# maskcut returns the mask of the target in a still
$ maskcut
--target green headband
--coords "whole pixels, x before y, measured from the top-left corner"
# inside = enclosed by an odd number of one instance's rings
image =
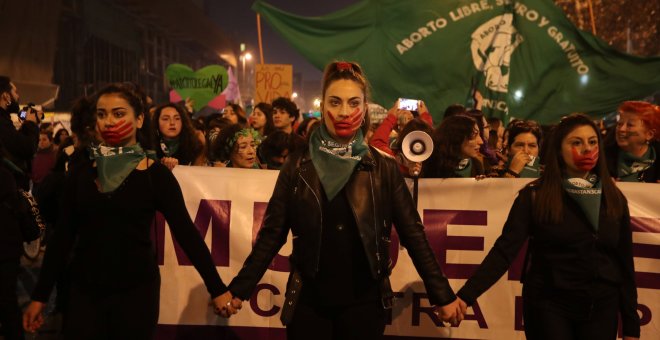
[[[246,128],[240,130],[234,134],[234,136],[230,139],[225,147],[225,151],[227,152],[227,155],[230,155],[232,151],[235,144],[240,137],[247,137],[252,136],[253,140],[254,140],[256,145],[259,145],[261,141],[261,137],[258,131],[251,128]]]

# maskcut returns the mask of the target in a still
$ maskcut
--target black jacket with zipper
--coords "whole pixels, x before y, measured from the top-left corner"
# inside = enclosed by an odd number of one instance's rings
[[[529,250],[530,260],[524,276],[524,285],[547,292],[560,292],[574,296],[587,296],[598,299],[603,287],[613,287],[619,291],[619,303],[624,335],[638,337],[640,333],[640,320],[636,311],[637,301],[630,221],[630,216],[626,198],[621,194],[618,202],[607,202],[611,204],[621,204],[624,212],[619,219],[608,217],[605,212],[605,204],[601,203],[598,231],[594,231],[586,216],[575,201],[565,193],[562,194],[563,217],[561,223],[535,223],[533,215],[534,192],[537,184],[533,183],[522,189],[513,204],[501,234],[477,270],[456,294],[470,306],[506,272],[526,240],[531,239]]]
[[[455,296],[440,268],[424,232],[424,228],[411,196],[393,158],[371,147],[354,171],[344,190],[353,213],[373,278],[384,283],[383,300],[392,296],[388,278],[391,272],[389,251],[391,228],[394,223],[402,244],[407,250],[424,283],[431,303],[435,305],[445,305],[455,300]],[[322,200],[328,200],[323,195],[320,181],[307,149],[290,155],[279,174],[274,191],[267,208],[263,222],[255,243],[241,270],[228,287],[232,294],[243,299],[248,299],[274,257],[285,243],[290,229],[293,235],[293,249],[290,259],[292,270],[287,290],[285,306],[294,306],[298,296],[293,281],[301,281],[296,272],[303,277],[314,277],[319,270],[319,258],[322,239]]]

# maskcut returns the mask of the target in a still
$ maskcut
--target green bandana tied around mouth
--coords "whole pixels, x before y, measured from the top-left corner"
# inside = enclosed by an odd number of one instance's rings
[[[540,159],[539,157],[535,157],[533,162],[532,165],[526,164],[520,172],[519,175],[520,178],[539,178],[541,173],[540,168]],[[509,167],[511,163],[511,157],[506,163],[504,167],[504,169],[509,169]]]
[[[618,166],[617,175],[620,181],[627,182],[639,182],[638,178],[638,174],[646,170],[654,164],[656,158],[656,154],[653,147],[649,145],[647,152],[639,158],[627,152],[620,152],[618,156]]]
[[[457,166],[455,170],[455,172],[459,177],[463,178],[467,178],[471,177],[472,173],[472,162],[471,158],[465,158],[460,161]]]
[[[335,197],[347,183],[356,167],[368,150],[368,146],[364,141],[362,131],[358,130],[356,135],[352,141],[348,144],[342,144],[335,141],[329,134],[324,124],[320,124],[322,125],[311,134],[309,143],[311,159],[329,201]]]
[[[179,148],[180,144],[180,139],[178,138],[171,139],[167,138],[161,138],[160,142],[160,146],[162,151],[166,158],[167,157],[171,157],[176,154]]]
[[[96,162],[97,167],[98,179],[100,183],[102,193],[110,193],[117,189],[144,158],[147,157],[151,159],[155,159],[155,153],[151,152],[145,152],[139,144],[122,147],[113,147],[102,145],[91,147],[90,158]]]
[[[580,178],[575,178],[565,179],[562,183],[564,189],[571,198],[576,202],[583,212],[596,232],[598,230],[599,216],[601,203],[602,189],[601,183],[596,175],[590,175],[587,180]]]

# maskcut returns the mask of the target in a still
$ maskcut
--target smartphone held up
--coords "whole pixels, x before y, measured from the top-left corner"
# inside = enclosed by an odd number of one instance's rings
[[[419,104],[419,100],[415,99],[400,98],[398,108],[402,110],[414,111],[418,111]]]

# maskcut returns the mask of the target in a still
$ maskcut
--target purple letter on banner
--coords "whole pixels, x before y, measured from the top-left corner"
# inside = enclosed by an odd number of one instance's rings
[[[445,327],[442,321],[434,312],[434,306],[426,307],[421,307],[421,299],[427,300],[429,296],[425,293],[413,293],[412,310],[412,326],[419,326],[420,324],[421,314],[426,314],[433,322],[436,327]]]
[[[229,266],[229,226],[231,207],[231,201],[217,200],[210,200],[202,199],[200,203],[194,223],[203,240],[206,236],[209,228],[209,224],[211,224],[212,233],[211,248],[211,255],[216,266]],[[152,238],[157,246],[157,254],[159,266],[164,264],[164,240],[165,220],[161,214],[157,211],[154,223],[156,224],[153,229],[156,234]],[[191,266],[192,264],[175,238],[173,237],[175,251],[179,265],[186,266]]]
[[[633,232],[640,232],[660,234],[660,218],[631,217],[631,228]],[[635,272],[636,285],[639,288],[660,289],[660,274],[647,272]],[[655,259],[660,259],[660,245],[636,243],[633,243],[633,256],[637,257]]]
[[[258,305],[258,301],[257,297],[262,290],[268,290],[273,295],[281,295],[279,290],[276,286],[269,284],[263,283],[257,285],[253,294],[250,300],[250,305],[252,310],[258,315],[262,317],[270,317],[275,315],[279,312],[281,308],[279,306],[273,305],[270,310],[262,310]]]
[[[479,265],[473,264],[459,264],[447,263],[446,250],[469,250],[484,251],[484,241],[483,237],[460,236],[448,236],[447,231],[448,224],[487,226],[487,211],[459,210],[434,210],[428,209],[423,211],[425,230],[430,244],[446,276],[452,279],[468,279],[474,272]]]
[[[252,240],[252,245],[254,245],[258,233],[261,228],[263,220],[267,206],[267,203],[263,202],[255,202],[253,209],[253,217]],[[290,268],[288,258],[288,256],[284,256],[277,254],[269,266],[269,269],[280,272],[289,272]]]

